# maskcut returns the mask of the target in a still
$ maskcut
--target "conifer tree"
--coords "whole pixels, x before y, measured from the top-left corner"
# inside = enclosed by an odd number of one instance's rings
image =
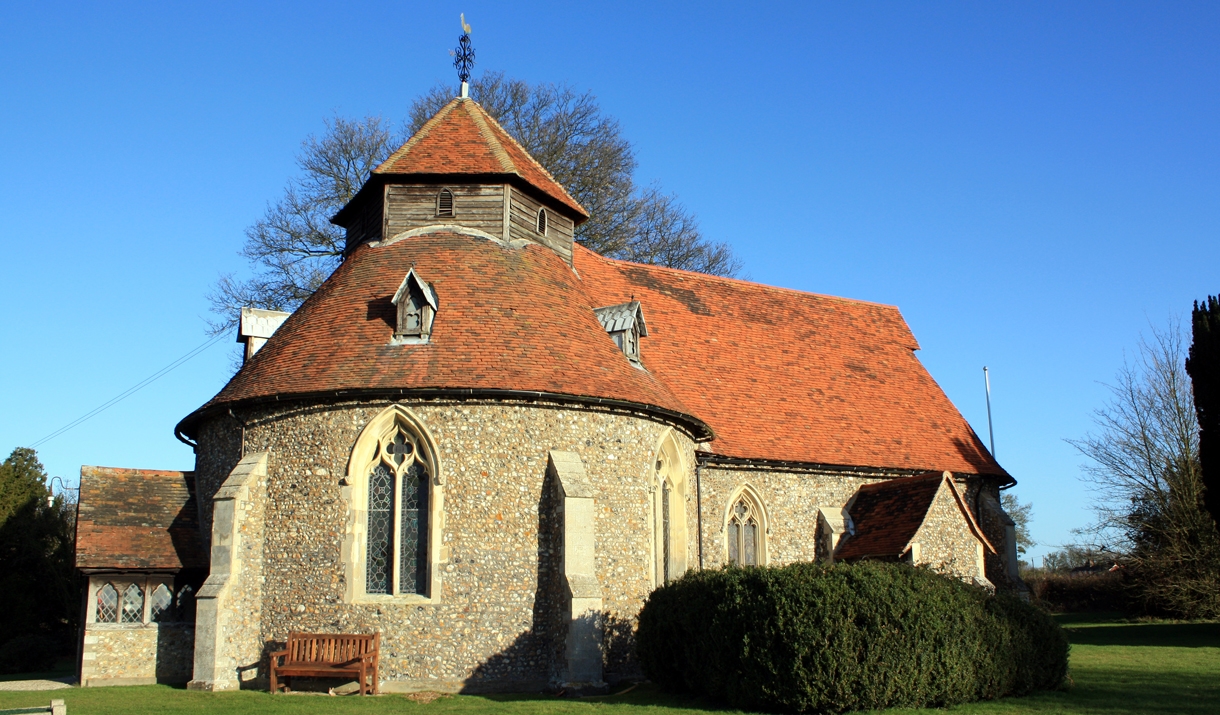
[[[1192,313],[1192,343],[1186,363],[1186,369],[1191,378],[1199,430],[1199,458],[1205,491],[1203,495],[1205,507],[1215,521],[1220,526],[1220,296],[1209,296],[1203,304],[1196,301]]]

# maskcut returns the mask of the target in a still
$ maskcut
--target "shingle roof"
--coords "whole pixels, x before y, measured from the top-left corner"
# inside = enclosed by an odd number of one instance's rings
[[[921,526],[945,477],[938,472],[918,476],[889,480],[860,487],[849,511],[856,534],[848,537],[836,552],[836,558],[846,560],[862,558],[898,558],[904,553],[909,543]]]
[[[84,466],[81,471],[80,496],[77,519],[76,566],[82,569],[122,569],[175,570],[183,568],[206,568],[208,560],[199,534],[193,472],[124,469]]]
[[[481,175],[507,175],[519,177],[533,187],[566,207],[577,215],[579,221],[588,217],[588,212],[475,101],[456,97],[428,121],[403,145],[373,171],[374,175],[424,174],[448,175],[463,174]]]
[[[418,389],[495,390],[557,394],[650,406],[679,416],[696,431],[708,430],[656,375],[632,367],[599,322],[577,275],[551,250],[533,243],[514,249],[485,238],[442,230],[386,244],[361,245],[204,408],[244,400],[341,391]],[[429,343],[422,345],[390,345],[397,318],[391,299],[409,268],[434,288],[439,305]],[[181,425],[187,430],[197,411]]]
[[[606,332],[618,332],[630,329],[638,319],[640,326],[640,336],[648,336],[646,324],[643,318],[641,304],[637,301],[632,301],[627,303],[595,309],[595,313]]]
[[[717,454],[737,458],[1007,475],[988,453],[975,433],[915,356],[918,344],[896,307],[820,295],[696,273],[611,260],[577,246],[573,263],[595,305],[615,304],[634,296],[648,316],[649,337],[640,343],[641,362],[717,433],[711,448]]]

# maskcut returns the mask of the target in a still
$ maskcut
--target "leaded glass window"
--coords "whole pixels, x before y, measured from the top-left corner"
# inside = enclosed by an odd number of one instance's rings
[[[139,623],[143,623],[144,594],[141,588],[136,584],[132,583],[124,590],[122,599],[121,622],[134,624]]]
[[[167,622],[174,621],[176,614],[173,608],[173,596],[169,588],[163,582],[155,588],[150,597],[150,620],[154,622]]]
[[[428,544],[429,476],[422,452],[415,437],[404,429],[397,428],[379,441],[376,461],[369,474],[367,516],[366,594],[427,594],[428,574]]]
[[[187,622],[194,622],[195,618],[195,607],[194,590],[191,585],[185,584],[178,592],[175,600],[176,608],[180,620]]]
[[[118,592],[112,584],[107,583],[97,590],[97,607],[95,617],[96,622],[101,623],[116,623],[118,618],[118,603],[119,599]]]
[[[415,461],[402,475],[401,532],[399,554],[399,591],[406,593],[426,593],[427,561],[427,522],[428,510],[427,475],[422,465]]]
[[[759,565],[760,546],[759,517],[753,504],[743,496],[732,507],[726,531],[729,563],[740,565]]]
[[[391,556],[393,548],[392,530],[395,476],[386,464],[378,464],[373,470],[369,477],[368,514],[368,540],[366,592],[383,594],[389,593]]]

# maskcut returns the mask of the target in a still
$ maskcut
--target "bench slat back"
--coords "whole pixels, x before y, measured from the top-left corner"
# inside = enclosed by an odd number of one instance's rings
[[[323,663],[330,664],[347,662],[366,654],[376,651],[378,647],[379,635],[290,633],[287,642],[288,662],[305,663]]]

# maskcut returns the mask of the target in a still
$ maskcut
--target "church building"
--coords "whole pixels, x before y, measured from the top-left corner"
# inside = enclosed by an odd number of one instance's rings
[[[446,105],[379,167],[333,222],[347,230],[343,263],[292,315],[247,309],[241,316],[246,362],[216,396],[180,421],[174,433],[196,451],[191,472],[83,467],[76,564],[87,577],[80,667],[82,686],[180,681],[202,690],[268,687],[269,656],[294,632],[380,634],[380,690],[503,691],[601,685],[641,677],[632,649],[635,619],[651,590],[691,570],[861,559],[903,561],[936,569],[987,589],[1018,589],[1013,524],[1000,507],[1000,490],[1014,484],[914,354],[918,345],[898,308],[606,258],[573,241],[587,211],[475,101],[459,96]]]

